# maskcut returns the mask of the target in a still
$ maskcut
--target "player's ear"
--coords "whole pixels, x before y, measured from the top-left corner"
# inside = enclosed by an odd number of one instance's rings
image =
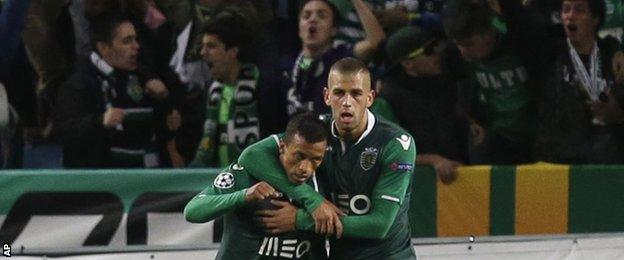
[[[366,107],[369,108],[373,105],[374,99],[376,95],[376,91],[373,89],[372,88],[372,84],[367,94],[366,95],[367,100],[366,101]],[[369,84],[370,86],[370,83]]]
[[[366,107],[369,108],[371,107],[374,101],[375,95],[375,91],[373,90],[371,90],[368,94],[367,96]]]
[[[325,103],[328,106],[330,106],[329,95],[329,90],[326,86],[323,90],[323,95]]]

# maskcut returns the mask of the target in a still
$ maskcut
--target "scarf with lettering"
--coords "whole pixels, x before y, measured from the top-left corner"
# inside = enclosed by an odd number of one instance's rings
[[[233,95],[230,102],[227,123],[219,123],[219,115],[225,87],[223,83],[215,81],[208,90],[207,97],[207,102],[206,119],[204,123],[204,133],[196,154],[195,158],[191,164],[192,167],[214,167],[226,165],[234,161],[246,147],[258,140],[260,136],[257,104],[258,100],[259,70],[255,65],[249,64],[243,64],[239,73],[239,77],[236,86],[234,86]]]

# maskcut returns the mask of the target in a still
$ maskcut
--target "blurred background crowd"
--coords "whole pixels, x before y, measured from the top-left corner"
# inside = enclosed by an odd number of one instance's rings
[[[370,111],[405,128],[416,139],[417,164],[432,166],[444,183],[453,182],[459,164],[520,164],[541,161],[572,164],[624,164],[624,91],[624,57],[621,42],[624,19],[624,3],[620,0],[64,0],[3,0],[0,18],[0,148],[3,168],[142,168],[223,167],[232,162],[245,147],[269,135],[283,131],[289,117],[301,111],[328,113],[323,94],[331,64],[350,55],[368,63],[373,75],[376,98]]]

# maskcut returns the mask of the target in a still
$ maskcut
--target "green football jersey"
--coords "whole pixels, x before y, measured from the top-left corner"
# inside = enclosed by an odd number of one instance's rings
[[[330,240],[330,259],[416,259],[411,245],[408,212],[410,194],[409,189],[416,153],[415,145],[412,138],[406,131],[391,123],[376,117],[368,111],[367,129],[359,140],[351,144],[342,143],[335,135],[329,138],[330,146],[316,175],[322,187],[331,194],[335,204],[349,215],[341,218],[344,230],[343,238]],[[314,191],[307,185],[294,185],[288,182],[282,170],[275,170],[278,162],[266,154],[272,151],[271,145],[276,146],[267,138],[251,146],[239,157],[239,163],[254,170],[249,172],[255,177],[276,185],[305,208],[297,212],[297,229],[314,230],[314,222],[309,213],[314,211],[323,200],[322,196]]]
[[[275,188],[280,190],[289,195],[291,199],[301,204],[303,208],[307,209],[311,213],[324,201],[324,197],[315,191],[315,189],[309,185],[296,185],[290,182],[286,176],[278,156],[278,135],[272,135],[253,144],[245,149],[238,158],[238,164],[244,166],[248,171],[250,175],[258,179],[263,180],[270,184]]]
[[[333,203],[349,216],[364,216],[373,210],[376,204],[385,201],[399,204],[399,210],[385,237],[381,239],[367,239],[348,237],[330,240],[330,259],[414,259],[415,255],[411,243],[411,238],[408,215],[411,182],[416,153],[413,138],[403,129],[368,112],[368,128],[357,142],[349,144],[341,140],[333,131],[330,140],[331,150],[326,156],[318,176],[322,186],[331,191]],[[346,217],[343,222],[347,221]]]
[[[274,208],[268,199],[258,203],[248,204],[244,202],[245,191],[258,182],[250,176],[245,168],[237,164],[233,164],[217,176],[212,184],[196,196],[189,204],[185,210],[185,215],[208,220],[225,213],[223,238],[216,259],[326,259],[325,239],[311,232],[303,231],[298,231],[274,235],[267,233],[254,222],[254,211]],[[311,178],[310,184],[317,187],[316,181]],[[289,200],[285,195],[279,200]]]
[[[517,142],[530,141],[533,137],[536,120],[535,114],[532,108],[532,97],[528,84],[528,77],[526,69],[522,64],[520,59],[509,50],[499,50],[499,53],[490,59],[471,64],[472,75],[478,86],[477,90],[478,92],[479,103],[486,108],[487,113],[491,121],[491,130]]]

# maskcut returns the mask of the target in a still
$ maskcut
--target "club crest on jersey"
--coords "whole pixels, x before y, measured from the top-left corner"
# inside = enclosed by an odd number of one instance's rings
[[[374,165],[376,162],[378,154],[378,152],[377,148],[371,147],[367,147],[369,148],[365,148],[364,152],[361,153],[360,160],[360,166],[361,166],[363,170],[367,171],[371,169]]]
[[[214,186],[217,188],[224,189],[228,189],[233,187],[235,183],[234,177],[232,173],[226,172],[222,172],[215,178],[214,182]]]
[[[127,86],[127,93],[130,98],[134,101],[137,102],[143,99],[143,90],[136,76],[129,76]]]

